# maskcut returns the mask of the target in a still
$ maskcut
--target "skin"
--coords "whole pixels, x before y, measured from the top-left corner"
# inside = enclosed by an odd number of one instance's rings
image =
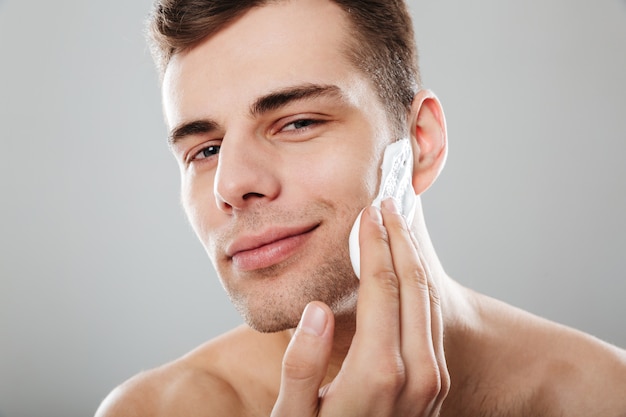
[[[460,416],[626,416],[626,353],[580,332],[542,319],[466,289],[447,276],[433,249],[419,204],[410,230],[390,200],[381,209],[367,208],[361,220],[361,281],[353,275],[347,251],[348,234],[355,218],[376,194],[382,149],[393,140],[390,122],[369,81],[345,59],[346,20],[341,10],[325,0],[305,0],[267,5],[250,11],[212,37],[172,59],[163,83],[164,111],[172,136],[171,146],[180,166],[183,204],[192,225],[217,270],[226,291],[249,323],[204,344],[180,359],[130,379],[109,395],[96,413],[97,417],[124,416]],[[444,115],[434,94],[422,89],[415,97],[405,125],[415,153],[413,186],[418,196],[434,182],[445,162],[447,143]],[[266,99],[280,92],[280,103]],[[293,99],[294,91],[305,97]]]

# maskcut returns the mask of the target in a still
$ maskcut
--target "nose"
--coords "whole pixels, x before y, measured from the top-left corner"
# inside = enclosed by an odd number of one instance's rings
[[[234,211],[243,209],[259,202],[271,201],[277,197],[280,192],[280,182],[277,175],[276,152],[266,145],[261,138],[252,138],[225,136],[222,142],[218,159],[218,163],[214,183],[214,194],[218,208],[224,212],[230,214]]]

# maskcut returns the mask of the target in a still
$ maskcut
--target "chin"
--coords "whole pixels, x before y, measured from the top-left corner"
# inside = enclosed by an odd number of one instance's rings
[[[255,331],[263,333],[272,333],[279,332],[295,328],[297,327],[299,321],[299,317],[291,317],[276,315],[264,315],[261,317],[257,315],[249,314],[242,312],[242,316],[246,324]]]
[[[353,311],[356,307],[356,301],[359,283],[353,271],[347,253],[343,256],[338,253],[333,261],[327,261],[317,267],[314,271],[306,273],[299,271],[254,281],[255,286],[246,288],[227,288],[228,294],[233,304],[247,324],[254,330],[265,333],[277,332],[295,328],[298,324],[303,311],[307,304],[312,301],[320,301],[326,303],[336,315],[343,315]]]

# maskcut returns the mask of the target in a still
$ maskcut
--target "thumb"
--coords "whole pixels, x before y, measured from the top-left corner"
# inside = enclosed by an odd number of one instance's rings
[[[319,400],[318,392],[326,373],[332,346],[332,339],[334,327],[334,318],[332,313],[326,305],[320,302],[311,302],[306,306],[299,324],[287,348],[283,359],[281,384],[278,398],[271,415],[272,417],[289,416],[312,416],[317,415]]]

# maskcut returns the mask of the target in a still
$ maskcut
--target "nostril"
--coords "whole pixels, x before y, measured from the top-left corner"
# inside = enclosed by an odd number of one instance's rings
[[[222,200],[223,201],[220,201],[218,205],[223,211],[228,211],[233,209],[232,205],[227,202]]]
[[[256,197],[260,198],[264,197],[263,194],[259,193],[251,192],[252,193],[248,193],[244,195],[243,195],[242,199],[245,200],[246,200],[252,197]]]

